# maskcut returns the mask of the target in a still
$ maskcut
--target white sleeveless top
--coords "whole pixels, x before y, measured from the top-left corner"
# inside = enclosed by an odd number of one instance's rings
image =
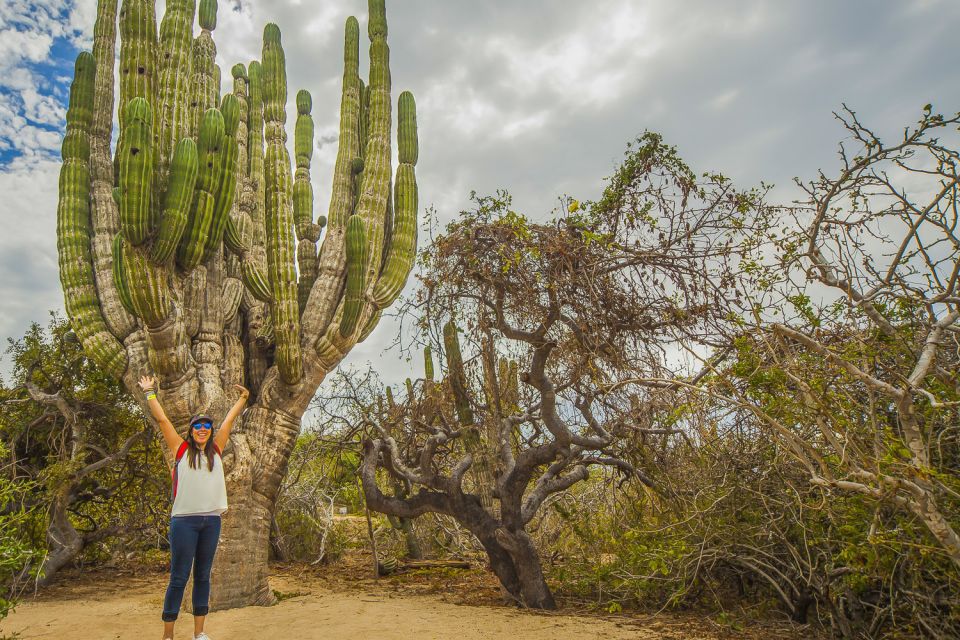
[[[208,463],[205,455],[198,456],[198,468],[191,468],[186,452],[189,446],[185,441],[178,451],[172,472],[173,480],[173,497],[172,516],[203,515],[219,515],[227,510],[227,498],[223,466],[219,449],[212,443],[214,450],[214,463],[212,471],[208,467]]]

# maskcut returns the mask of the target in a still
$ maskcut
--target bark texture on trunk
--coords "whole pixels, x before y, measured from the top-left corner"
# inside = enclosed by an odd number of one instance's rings
[[[236,427],[224,455],[229,508],[223,517],[221,537],[212,573],[211,611],[252,605],[269,605],[277,602],[268,582],[269,541],[273,513],[281,482],[300,427],[299,421],[283,412],[256,407],[250,410]]]
[[[441,513],[453,517],[476,537],[487,553],[491,569],[499,579],[508,600],[524,607],[552,610],[557,606],[543,574],[540,558],[533,540],[522,527],[512,529],[484,507],[479,496],[463,492],[457,479],[441,478],[437,483],[445,486],[445,492],[422,489],[412,496],[405,498],[386,496],[376,484],[376,474],[382,442],[369,440],[366,444],[360,472],[365,499],[371,509],[397,517],[412,518],[427,512]]]

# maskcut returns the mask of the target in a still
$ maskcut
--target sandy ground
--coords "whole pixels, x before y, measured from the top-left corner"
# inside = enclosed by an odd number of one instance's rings
[[[489,587],[475,594],[478,585],[471,584],[466,591],[447,586],[425,591],[400,582],[365,580],[346,582],[321,574],[283,568],[271,581],[272,587],[286,596],[276,605],[211,613],[206,630],[213,640],[254,639],[340,640],[358,638],[436,640],[583,640],[592,638],[655,640],[718,640],[722,638],[787,638],[768,628],[743,632],[723,628],[709,620],[684,618],[664,614],[657,616],[594,616],[581,612],[554,614],[526,612],[495,604]],[[83,640],[160,639],[161,623],[159,618],[167,576],[161,572],[144,575],[100,571],[64,580],[35,597],[24,600],[0,626],[0,640],[12,634],[18,639]],[[191,639],[192,618],[182,614],[175,639]]]

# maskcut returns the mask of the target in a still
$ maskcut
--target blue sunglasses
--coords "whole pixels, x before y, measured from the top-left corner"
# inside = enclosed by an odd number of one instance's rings
[[[212,423],[208,421],[202,421],[191,424],[191,427],[196,429],[203,430],[212,429]]]

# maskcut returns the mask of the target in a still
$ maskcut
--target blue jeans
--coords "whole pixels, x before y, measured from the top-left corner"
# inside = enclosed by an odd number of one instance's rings
[[[169,537],[171,552],[171,575],[164,601],[162,620],[168,623],[177,619],[186,585],[193,567],[193,584],[192,603],[194,616],[202,616],[207,614],[209,609],[210,576],[221,528],[221,516],[177,516],[171,518]]]

